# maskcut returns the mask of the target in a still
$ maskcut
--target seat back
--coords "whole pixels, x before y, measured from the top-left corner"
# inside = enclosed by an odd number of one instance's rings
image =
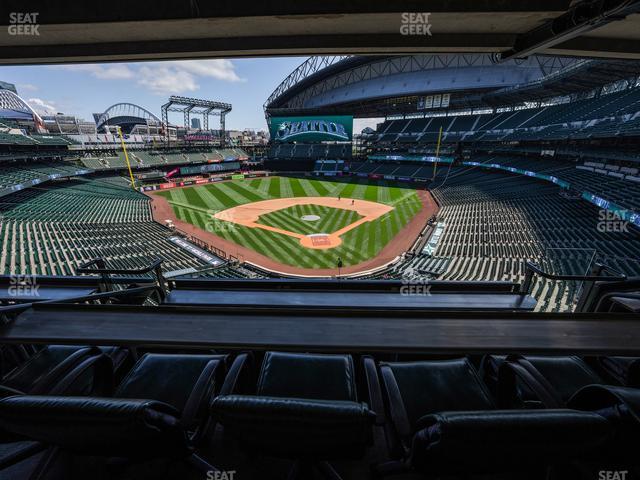
[[[636,357],[606,356],[604,357],[598,357],[597,362],[600,368],[604,371],[607,376],[611,377],[613,381],[619,384],[634,387],[640,387],[640,358]]]
[[[156,400],[170,405],[180,412],[184,410],[201,376],[217,373],[213,378],[214,383],[219,387],[220,376],[223,372],[223,368],[217,369],[224,363],[225,355],[198,355],[162,354],[148,353],[141,357],[117,388],[114,397],[131,399],[138,398],[144,398]]]
[[[589,385],[576,392],[568,402],[568,407],[579,410],[594,412],[607,419],[613,427],[613,433],[607,445],[606,454],[610,459],[621,462],[628,462],[636,466],[640,464],[637,453],[637,440],[640,435],[640,389],[628,387],[600,385]]]
[[[261,396],[299,398],[326,400],[357,401],[354,366],[352,357],[348,355],[328,354],[303,354],[279,352],[267,352],[263,361],[257,387],[257,394]]]
[[[407,441],[411,437],[420,418],[424,416],[442,411],[471,410],[489,410],[495,408],[494,402],[488,390],[481,380],[475,368],[467,358],[458,359],[410,362],[404,363],[381,363],[380,367],[385,391],[387,396],[392,419],[400,437]]]
[[[506,358],[500,365],[499,380],[500,402],[502,406],[519,406],[555,408],[564,406],[574,393],[587,385],[604,383],[603,378],[584,362],[581,358],[574,356],[559,357],[555,356],[529,356],[523,357],[514,355]]]
[[[60,345],[51,345],[37,352],[20,365],[6,375],[2,382],[4,386],[29,394],[45,394],[50,392],[62,378],[87,357],[101,354],[97,348]]]
[[[257,385],[257,395],[220,395],[212,402],[212,417],[224,427],[225,435],[235,439],[249,452],[297,459],[326,460],[341,458],[361,458],[372,439],[372,426],[376,417],[366,404],[357,402],[355,375],[352,357],[348,355],[318,354],[303,354],[276,352],[269,352],[265,355]]]

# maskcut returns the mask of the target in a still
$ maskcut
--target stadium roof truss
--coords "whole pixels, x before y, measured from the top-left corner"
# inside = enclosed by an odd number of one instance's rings
[[[269,97],[264,106],[266,115],[275,114],[282,114],[305,110],[310,99],[344,87],[352,86],[356,88],[358,83],[388,77],[399,74],[416,73],[426,73],[441,69],[447,69],[452,72],[468,72],[475,68],[499,65],[503,70],[523,68],[533,69],[537,78],[543,78],[585,61],[574,57],[568,57],[533,55],[526,59],[513,59],[501,61],[494,54],[433,54],[431,55],[381,56],[311,57],[293,71],[274,91]],[[464,86],[464,76],[457,84],[456,89]]]
[[[310,57],[301,64],[283,80],[269,97],[265,103],[265,108],[277,99],[284,93],[292,87],[296,85],[303,80],[332,65],[348,58],[352,58],[351,54],[344,56],[318,56]]]
[[[224,142],[225,130],[225,117],[232,109],[232,105],[228,103],[178,96],[171,96],[168,101],[161,107],[162,111],[162,121],[164,125],[169,125],[168,118],[168,112],[181,112],[184,116],[184,126],[188,129],[190,114],[201,114],[203,118],[203,130],[209,130],[209,116],[220,116],[220,121],[221,141]]]
[[[568,95],[577,95],[603,88],[607,84],[621,80],[632,82],[640,75],[640,61],[618,60],[583,59],[537,80],[524,84],[518,84],[493,91],[485,95],[483,99],[487,104],[494,105],[532,101],[536,101]]]
[[[127,121],[137,121],[149,125],[157,125],[161,123],[160,119],[148,110],[135,104],[123,102],[115,104],[107,108],[103,113],[99,115],[96,121],[96,124],[98,131],[106,125],[113,124],[118,124],[118,122],[112,122],[115,120],[130,119]]]
[[[32,117],[35,123],[39,123],[40,127],[44,125],[43,121],[38,114],[29,104],[13,91],[5,89],[0,89],[0,110],[6,110],[13,111],[19,114],[30,116]]]

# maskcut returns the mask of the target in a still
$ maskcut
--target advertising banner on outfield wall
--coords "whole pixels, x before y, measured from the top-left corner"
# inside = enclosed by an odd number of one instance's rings
[[[272,117],[270,121],[270,137],[272,141],[283,142],[311,142],[334,141],[351,141],[353,129],[353,117],[344,115],[342,116],[314,116],[292,117]]]
[[[180,175],[193,175],[203,173],[212,172],[216,172],[228,170],[236,170],[240,169],[240,162],[230,162],[226,163],[208,164],[196,166],[180,167]]]

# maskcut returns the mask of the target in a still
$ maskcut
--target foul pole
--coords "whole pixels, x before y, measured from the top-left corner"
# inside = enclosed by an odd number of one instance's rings
[[[131,167],[123,136],[121,128],[118,125],[117,130],[120,137],[121,143],[121,144],[124,154],[126,163],[130,177],[132,189],[136,189],[135,185],[135,181],[133,176]]]
[[[436,152],[435,157],[436,155],[436,160],[434,164],[433,177],[434,180],[436,176],[436,171],[438,162],[442,133],[443,129],[442,125],[439,130],[439,134],[437,143]]]

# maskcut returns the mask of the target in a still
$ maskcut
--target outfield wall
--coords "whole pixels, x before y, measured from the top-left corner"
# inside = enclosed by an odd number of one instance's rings
[[[269,172],[250,172],[252,173],[237,174],[237,173],[221,175],[206,178],[173,182],[167,182],[159,184],[147,185],[139,188],[140,192],[144,193],[147,192],[192,186],[214,183],[227,180],[233,180],[251,178],[265,177],[269,176]]]

